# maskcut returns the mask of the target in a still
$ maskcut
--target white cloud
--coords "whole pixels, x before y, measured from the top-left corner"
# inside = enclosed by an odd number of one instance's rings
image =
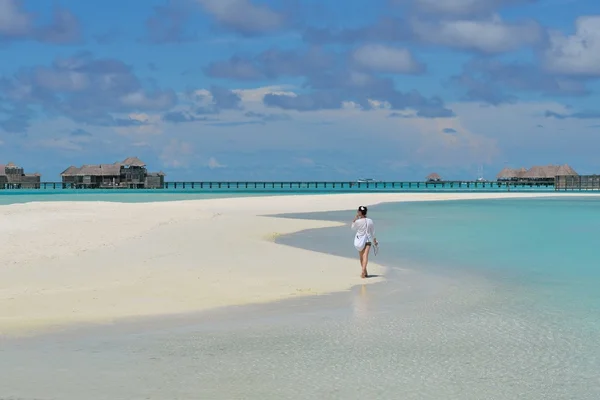
[[[215,16],[218,21],[224,25],[239,31],[250,34],[271,31],[275,30],[282,26],[284,20],[282,16],[264,5],[257,5],[248,0],[196,0],[203,6],[206,11]]]
[[[296,163],[305,167],[314,167],[316,164],[314,160],[310,158],[306,157],[299,157],[294,159]]]
[[[497,14],[490,18],[478,20],[445,20],[438,22],[428,22],[416,19],[411,20],[411,27],[418,38],[425,42],[459,49],[472,50],[488,53],[499,53],[511,51],[527,45],[538,43],[542,37],[542,31],[539,25],[534,22],[510,23],[503,22]]]
[[[255,165],[269,166],[272,161],[267,154],[291,154],[288,161],[297,167],[327,165],[332,172],[336,166],[352,171],[356,168],[352,162],[362,157],[375,162],[374,168],[399,168],[424,166],[443,174],[444,169],[459,169],[465,166],[503,162],[509,155],[522,153],[528,157],[526,150],[534,147],[551,160],[556,156],[556,162],[573,162],[572,156],[582,160],[592,159],[592,145],[587,152],[567,145],[578,140],[592,140],[593,130],[588,128],[590,121],[577,119],[553,120],[544,117],[546,109],[563,115],[574,112],[555,102],[523,102],[495,107],[484,107],[474,102],[462,102],[447,105],[458,114],[453,118],[420,118],[411,110],[402,111],[403,118],[392,118],[389,103],[372,101],[373,111],[362,111],[350,102],[340,109],[300,112],[292,110],[285,111],[294,120],[282,129],[281,124],[247,125],[218,125],[201,121],[178,124],[172,135],[121,136],[114,128],[89,128],[93,135],[94,146],[83,146],[66,135],[78,126],[66,118],[33,123],[27,143],[80,152],[127,152],[132,146],[143,147],[144,154],[155,153],[165,168],[176,169],[212,168],[216,173],[224,167],[231,171],[241,168],[249,161]],[[258,113],[274,112],[254,99],[274,89],[257,88],[244,91],[248,103],[244,103],[245,110],[223,110],[216,118],[225,123],[234,122],[244,123],[251,120],[243,114],[252,106]],[[127,116],[161,129],[165,126],[158,115],[135,113]],[[210,154],[227,156],[229,162],[225,163]],[[233,154],[243,154],[244,161],[239,161]],[[201,149],[203,156],[197,156],[195,149]],[[457,131],[449,134],[443,131],[449,129]],[[536,128],[544,124],[544,129]]]
[[[210,157],[207,163],[208,168],[213,169],[225,168],[228,166],[226,165],[222,164],[214,157]]]
[[[168,92],[157,93],[156,95],[151,97],[142,91],[138,91],[136,92],[128,93],[120,98],[120,102],[125,106],[133,108],[139,108],[155,110],[163,110],[171,104],[173,100],[173,96]]]
[[[576,30],[574,35],[565,35],[561,32],[556,31],[550,32],[550,41],[549,48],[545,51],[543,55],[545,66],[548,70],[556,73],[574,75],[600,76],[600,15],[598,16],[587,16],[578,18],[575,24]]]
[[[268,86],[256,88],[246,89],[237,89],[231,90],[235,93],[240,96],[242,103],[258,103],[262,105],[265,94],[290,95],[295,96],[295,93],[291,91],[294,87],[293,85],[278,85],[276,86]]]
[[[193,154],[193,146],[191,143],[182,141],[177,139],[172,139],[163,149],[159,157],[163,163],[164,166],[174,168],[180,168],[189,166],[191,157]]]
[[[366,44],[354,50],[352,54],[353,61],[360,67],[380,72],[403,74],[411,74],[421,72],[425,66],[419,63],[407,49],[388,46],[380,44]]]

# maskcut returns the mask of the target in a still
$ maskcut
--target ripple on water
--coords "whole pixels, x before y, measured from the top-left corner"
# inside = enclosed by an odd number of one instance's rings
[[[317,398],[346,399],[372,398],[381,399],[566,399],[597,400],[600,396],[600,352],[595,329],[587,329],[569,317],[551,310],[536,309],[534,299],[478,280],[465,277],[434,283],[434,277],[417,278],[411,289],[396,290],[393,284],[376,285],[356,292],[351,302],[353,312],[326,319],[310,313],[298,321],[236,328],[169,330],[147,334],[125,335],[116,339],[81,339],[43,348],[23,348],[14,354],[10,370],[0,365],[0,371],[15,395],[44,398],[79,399],[129,398],[133,399],[196,398],[225,399],[294,399]],[[36,377],[36,385],[25,385]],[[3,358],[12,356],[5,350]],[[424,287],[415,282],[428,282]]]

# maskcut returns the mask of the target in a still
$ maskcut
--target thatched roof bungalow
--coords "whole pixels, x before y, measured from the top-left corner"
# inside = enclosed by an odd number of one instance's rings
[[[0,188],[7,184],[22,188],[34,188],[38,187],[41,180],[41,176],[39,173],[27,174],[25,173],[23,168],[11,162],[5,165],[0,164],[0,184]]]
[[[552,166],[533,166],[523,174],[522,178],[529,180],[554,178],[554,169]]]
[[[539,166],[535,166],[528,170],[523,176],[523,178],[531,180],[549,179],[553,179],[557,176],[578,176],[578,173],[571,167],[567,164],[565,164],[560,166],[556,165]]]
[[[579,175],[572,167],[567,164],[566,164],[559,166],[557,171],[556,172],[556,176],[579,176]]]
[[[163,187],[165,174],[161,171],[151,173],[147,171],[145,163],[136,157],[129,157],[121,162],[117,162],[110,164],[84,165],[80,167],[70,166],[60,174],[64,184],[68,184],[78,187],[86,187],[95,188],[102,187],[106,188],[115,187],[138,188],[158,188]]]
[[[426,177],[426,181],[429,182],[438,182],[442,181],[442,179],[440,175],[436,173],[431,173]]]
[[[146,164],[138,158],[136,157],[129,157],[120,163],[114,163],[129,167],[146,167]]]
[[[527,170],[525,168],[517,169],[505,168],[500,171],[497,176],[497,180],[501,181],[514,180],[524,181],[541,180],[547,181],[554,180],[556,176],[578,176],[577,172],[567,164],[562,165],[534,166]]]
[[[496,177],[498,181],[507,180],[517,180],[521,178],[526,172],[527,171],[525,168],[515,169],[505,167],[498,173]]]

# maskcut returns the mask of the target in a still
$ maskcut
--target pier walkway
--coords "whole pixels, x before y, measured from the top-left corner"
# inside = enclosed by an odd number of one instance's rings
[[[393,182],[333,182],[317,181],[309,182],[305,181],[283,182],[266,181],[248,182],[243,181],[235,182],[202,182],[174,181],[172,182],[165,182],[163,188],[151,189],[138,189],[108,188],[92,189],[78,186],[70,183],[52,182],[29,183],[25,185],[8,184],[0,185],[0,189],[45,190],[75,190],[79,191],[104,190],[154,190],[212,192],[216,191],[241,192],[378,192],[385,191],[389,192],[418,191],[540,191],[555,190],[553,182],[520,181],[516,182],[490,181],[448,181],[426,182],[413,181]]]

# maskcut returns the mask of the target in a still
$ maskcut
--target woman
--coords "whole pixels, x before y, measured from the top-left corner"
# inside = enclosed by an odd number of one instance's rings
[[[354,240],[354,246],[358,251],[362,269],[361,278],[368,278],[367,266],[369,253],[372,245],[378,246],[377,240],[374,236],[374,226],[373,221],[369,218],[367,218],[367,207],[363,206],[360,206],[352,224],[352,228],[356,233]]]

